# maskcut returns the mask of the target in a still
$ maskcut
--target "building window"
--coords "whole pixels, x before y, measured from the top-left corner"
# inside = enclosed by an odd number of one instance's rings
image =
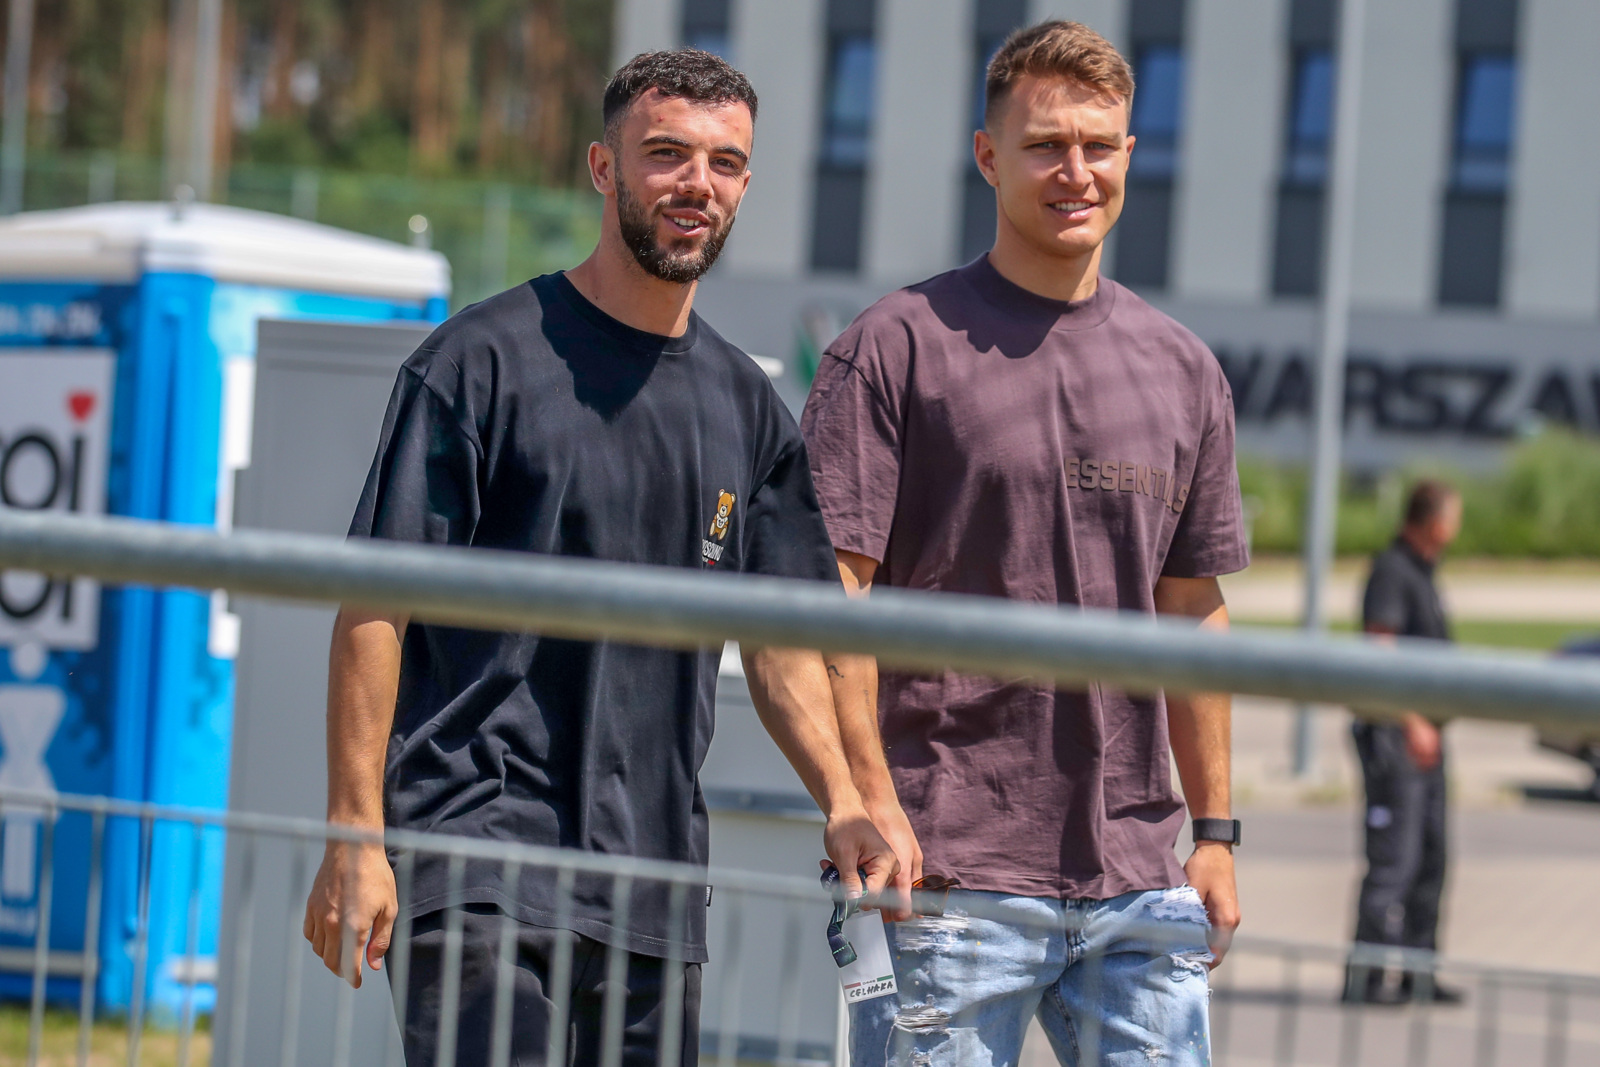
[[[1123,214],[1117,226],[1115,273],[1120,282],[1139,288],[1164,289],[1168,285],[1174,193],[1179,176],[1185,82],[1183,44],[1184,0],[1131,0],[1129,31],[1137,83],[1130,129],[1137,139],[1130,164]]]
[[[1273,293],[1286,296],[1313,296],[1319,291],[1322,265],[1325,198],[1331,148],[1335,70],[1331,49],[1321,46],[1296,48],[1291,76],[1290,106],[1281,179],[1278,192],[1274,255]]]
[[[1459,0],[1457,34],[1457,94],[1449,181],[1444,203],[1438,297],[1443,305],[1494,307],[1500,303],[1503,273],[1505,224],[1515,126],[1517,68],[1515,51],[1516,5],[1514,0]]]
[[[978,0],[975,10],[973,65],[970,129],[965,132],[969,149],[972,132],[983,127],[987,65],[1013,31],[1028,23],[1027,0]],[[997,220],[995,194],[969,152],[964,161],[962,225],[960,254],[963,261],[973,260],[991,249],[995,237]]]
[[[1513,127],[1516,68],[1513,55],[1479,53],[1462,58],[1451,182],[1454,189],[1504,194],[1508,190]]]
[[[1130,164],[1130,173],[1139,178],[1170,182],[1177,176],[1183,102],[1184,60],[1181,48],[1169,43],[1140,48],[1136,59],[1137,87],[1129,130],[1138,140]]]
[[[1298,185],[1320,187],[1327,181],[1333,119],[1334,63],[1331,50],[1323,48],[1299,50],[1294,63],[1292,100],[1285,165],[1284,181]]]
[[[873,113],[876,50],[873,38],[858,36],[838,36],[831,43],[822,152],[824,165],[842,168],[865,168],[868,161]]]
[[[823,85],[822,118],[812,230],[811,266],[816,270],[855,272],[860,266],[867,171],[870,160],[876,79],[875,4],[858,0],[830,0],[828,7],[828,36],[827,63]]]
[[[1288,43],[1290,63],[1282,162],[1276,206],[1272,284],[1274,295],[1311,297],[1320,291],[1323,260],[1326,189],[1329,178],[1335,103],[1336,63],[1335,59],[1336,5],[1332,0],[1291,0]]]
[[[682,11],[682,39],[685,46],[713,53],[731,62],[732,58],[731,37],[731,0],[685,0]]]

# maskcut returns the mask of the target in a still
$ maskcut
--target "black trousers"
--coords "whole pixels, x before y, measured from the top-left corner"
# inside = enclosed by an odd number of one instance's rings
[[[1437,948],[1437,930],[1446,871],[1447,805],[1444,760],[1427,772],[1417,768],[1407,754],[1402,728],[1395,725],[1357,722],[1352,730],[1362,766],[1366,797],[1366,854],[1369,867],[1360,891],[1355,939],[1360,942],[1433,950]]]
[[[488,1067],[490,1062],[502,918],[497,909],[470,905],[463,913],[463,940],[455,1060],[458,1067]],[[548,984],[557,935],[554,930],[518,923],[512,983],[511,1067],[545,1067],[555,994]],[[440,911],[416,918],[412,928],[405,1017],[401,1029],[407,1067],[433,1067],[439,1060],[447,914]],[[601,1063],[608,964],[607,945],[574,934],[565,1067]],[[656,1067],[660,1062],[668,961],[629,952],[625,982],[621,1061],[624,1067]],[[679,1067],[694,1067],[698,1062],[701,967],[697,964],[684,965]]]

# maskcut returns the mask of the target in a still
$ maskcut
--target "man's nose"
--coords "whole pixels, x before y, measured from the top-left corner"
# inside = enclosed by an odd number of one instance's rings
[[[678,177],[678,195],[700,199],[709,199],[713,192],[712,188],[709,161],[706,157],[697,154],[689,158]]]
[[[1061,169],[1058,173],[1059,180],[1075,187],[1086,185],[1090,182],[1091,176],[1083,148],[1079,145],[1070,145],[1067,151],[1065,160]]]

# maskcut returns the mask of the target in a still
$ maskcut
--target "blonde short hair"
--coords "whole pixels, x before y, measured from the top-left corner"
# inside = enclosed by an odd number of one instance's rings
[[[985,87],[985,124],[991,124],[1017,80],[1025,76],[1060,77],[1074,81],[1105,94],[1120,97],[1130,109],[1135,87],[1133,72],[1128,62],[1109,41],[1088,26],[1073,21],[1051,20],[1016,31],[1007,39],[987,65]]]

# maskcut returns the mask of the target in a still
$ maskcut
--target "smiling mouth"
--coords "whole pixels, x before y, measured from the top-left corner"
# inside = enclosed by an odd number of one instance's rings
[[[1097,205],[1087,201],[1073,200],[1053,202],[1047,205],[1051,210],[1070,219],[1077,218],[1086,218],[1089,211]]]
[[[703,218],[672,213],[668,212],[663,214],[670,226],[684,236],[694,236],[704,232],[708,229],[708,224]]]

